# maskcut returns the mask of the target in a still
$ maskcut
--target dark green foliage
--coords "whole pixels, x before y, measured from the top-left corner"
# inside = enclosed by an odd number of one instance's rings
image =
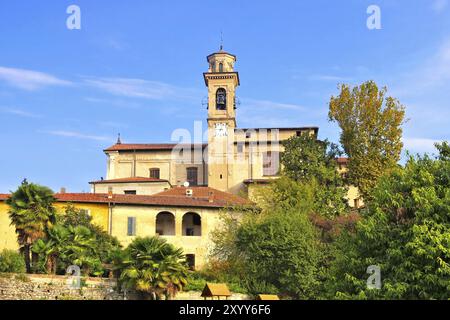
[[[315,136],[307,134],[292,137],[282,143],[286,150],[281,155],[281,163],[283,166],[283,174],[288,177],[296,181],[305,182],[315,179],[322,185],[336,185],[340,186],[343,184],[340,176],[336,174],[336,158],[342,154],[337,145],[331,143],[327,140],[321,141],[317,140]]]
[[[336,159],[341,153],[336,145],[327,141],[319,141],[313,136],[304,134],[298,137],[293,137],[283,142],[285,150],[281,155],[281,163],[283,167],[283,175],[293,180],[292,185],[296,189],[295,183],[305,185],[310,190],[312,210],[316,213],[329,217],[337,216],[345,212],[348,208],[346,197],[348,191],[341,174],[338,173],[337,168]]]
[[[64,214],[58,217],[59,221],[62,225],[66,227],[73,226],[83,226],[90,230],[91,234],[95,238],[95,242],[96,252],[100,260],[104,263],[110,263],[112,262],[115,251],[121,247],[119,242],[117,238],[109,234],[100,227],[92,222],[92,217],[87,213],[85,211],[76,209],[74,206],[69,204],[70,205],[66,206]]]
[[[398,168],[390,174],[382,177],[373,192],[373,199],[359,224],[355,234],[345,233],[336,244],[336,259],[330,272],[331,276],[329,283],[330,294],[342,298],[421,299],[450,299],[450,162],[445,153],[441,153],[436,161],[427,156],[414,158],[410,157],[405,168]],[[377,265],[381,268],[382,290],[370,290],[366,288],[366,281],[369,275],[365,273],[368,265]],[[439,150],[445,150],[445,144],[439,146]]]
[[[23,255],[17,252],[18,251],[4,249],[4,250],[0,252],[0,273],[24,273],[26,270],[25,261]]]
[[[68,205],[65,209],[65,213],[58,216],[57,222],[53,227],[49,229],[46,237],[36,241],[32,248],[33,252],[39,255],[39,272],[64,274],[68,266],[73,265],[79,265],[83,274],[97,276],[105,275],[105,270],[104,265],[112,262],[115,251],[121,249],[118,240],[105,232],[99,227],[91,223],[92,219],[88,214],[81,210],[76,209],[73,205]]]
[[[227,278],[239,281],[240,286],[245,287],[247,292],[252,294],[267,293],[274,293],[300,299],[311,299],[315,297],[320,271],[320,263],[322,255],[319,235],[309,219],[308,214],[313,208],[312,202],[307,200],[313,197],[311,190],[307,187],[289,179],[285,178],[277,181],[266,191],[259,210],[251,210],[244,213],[244,217],[240,220],[235,219],[232,215],[223,215],[225,229],[216,232],[213,238],[216,247],[212,253],[213,259],[225,266],[223,272],[228,274]]]

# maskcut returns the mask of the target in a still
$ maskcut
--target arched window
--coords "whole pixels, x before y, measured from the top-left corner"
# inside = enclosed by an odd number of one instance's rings
[[[212,64],[211,62],[211,72],[216,72],[216,65],[214,61]]]
[[[182,223],[182,228],[183,236],[201,236],[201,218],[199,214],[192,212],[188,212],[183,216]]]
[[[174,215],[170,212],[160,212],[156,217],[156,234],[163,236],[174,236],[175,234],[175,219]]]
[[[216,92],[216,109],[219,110],[226,110],[226,90],[223,88],[219,88]]]
[[[223,72],[224,71],[223,68],[223,63],[219,63],[219,72]]]

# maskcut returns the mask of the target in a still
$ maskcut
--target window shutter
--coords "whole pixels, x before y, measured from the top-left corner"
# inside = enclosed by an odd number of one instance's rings
[[[128,236],[134,236],[136,233],[136,218],[134,217],[128,217],[128,228],[127,232]]]

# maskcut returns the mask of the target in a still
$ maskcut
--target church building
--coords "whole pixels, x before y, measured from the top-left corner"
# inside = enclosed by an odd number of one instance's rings
[[[239,73],[235,70],[236,56],[221,49],[207,57],[208,69],[203,75],[208,94],[207,112],[208,132],[208,142],[203,144],[144,144],[122,143],[119,138],[116,144],[103,150],[107,156],[107,170],[106,179],[90,182],[93,193],[105,193],[109,192],[125,194],[152,195],[169,189],[174,186],[207,186],[220,191],[236,194],[247,193],[255,184],[264,184],[277,177],[280,169],[279,154],[282,150],[280,142],[294,136],[303,134],[318,135],[318,127],[270,128],[239,128],[236,116],[236,90],[240,84]]]
[[[239,208],[253,204],[257,197],[254,191],[278,177],[280,168],[279,155],[284,150],[280,142],[291,137],[305,134],[317,137],[318,127],[266,128],[239,128],[236,116],[236,91],[239,86],[239,74],[235,70],[236,56],[221,49],[207,57],[208,69],[203,75],[208,94],[208,100],[206,113],[208,126],[207,143],[170,143],[148,144],[122,143],[119,136],[117,143],[103,150],[107,157],[107,178],[91,182],[91,193],[68,193],[63,189],[55,195],[55,208],[62,214],[69,203],[92,216],[93,222],[118,239],[125,248],[137,237],[158,236],[183,249],[191,268],[200,268],[205,265],[212,242],[212,236],[215,230],[222,227],[220,212],[226,211],[240,215]],[[0,249],[18,249],[15,230],[11,225],[6,202],[10,194],[0,194]],[[360,206],[356,188],[350,188],[348,197],[350,206]],[[339,172],[344,174],[347,169],[347,159],[339,158],[337,162]]]

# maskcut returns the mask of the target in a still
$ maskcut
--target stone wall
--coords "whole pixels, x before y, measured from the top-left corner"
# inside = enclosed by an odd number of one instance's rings
[[[0,274],[0,300],[124,300],[124,295],[116,292],[116,281],[108,279],[88,278],[82,278],[80,289],[71,289],[67,283],[69,277],[65,276],[31,275],[19,274]]]
[[[9,274],[0,274],[0,300],[136,300],[141,298],[138,294],[131,292],[126,293],[117,291],[117,285],[116,281],[112,279],[96,278],[82,278],[81,288],[75,290],[70,288],[67,283],[70,277],[66,276],[47,275]],[[174,300],[203,300],[200,291],[189,291],[185,292],[179,292]],[[234,294],[227,300],[249,300],[249,296],[241,294]]]

